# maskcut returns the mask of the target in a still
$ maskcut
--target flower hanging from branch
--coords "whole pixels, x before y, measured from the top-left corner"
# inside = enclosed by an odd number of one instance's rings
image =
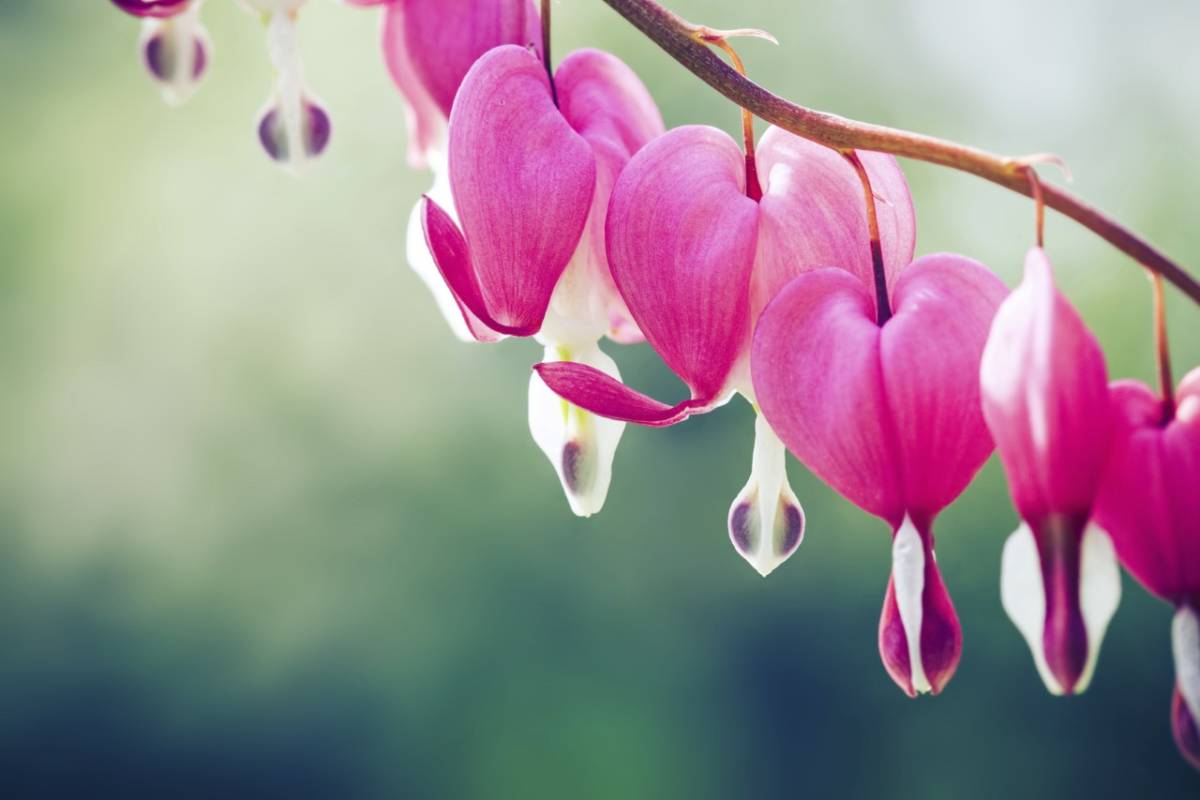
[[[408,215],[406,255],[458,337],[474,343],[533,337],[544,351],[529,382],[528,423],[576,515],[594,515],[607,500],[615,451],[627,423],[663,428],[716,409],[740,393],[757,413],[749,479],[728,508],[726,533],[738,554],[765,577],[796,552],[806,533],[806,516],[787,478],[786,453],[892,531],[892,561],[878,631],[878,648],[887,673],[909,695],[941,692],[959,665],[963,630],[934,553],[934,519],[963,492],[994,448],[998,450],[1021,524],[1003,546],[1000,602],[1028,644],[1038,673],[1051,693],[1071,696],[1087,689],[1120,594],[1119,564],[1176,610],[1170,636],[1176,670],[1170,725],[1184,758],[1200,766],[1200,368],[1173,386],[1162,299],[1164,280],[1200,304],[1200,281],[1119,223],[1060,188],[1040,183],[1033,166],[1053,157],[1006,158],[948,141],[826,114],[788,102],[749,80],[731,37],[774,38],[757,30],[720,31],[690,24],[652,0],[603,0],[666,52],[736,104],[742,115],[742,144],[711,126],[666,129],[648,90],[630,68],[610,53],[584,49],[553,65],[548,0],[344,0],[352,6],[381,6],[381,55],[408,111],[410,165],[431,173],[431,186]],[[1153,273],[1160,389],[1109,379],[1101,347],[1055,282],[1042,236],[1045,207],[1062,211]],[[964,255],[936,254],[914,258],[917,217],[897,155],[968,172],[1035,199],[1037,245],[1026,258],[1024,280],[1011,294],[988,268]],[[328,148],[331,117],[306,84],[295,29],[306,0],[238,0],[262,19],[275,80],[255,134],[265,153],[296,174]],[[203,0],[112,0],[119,9],[142,20],[141,54],[148,72],[171,104],[186,100],[206,73],[213,51],[199,16]],[[620,344],[645,340],[686,387],[687,397],[665,403],[626,385],[602,340]],[[754,116],[771,124],[756,140]]]

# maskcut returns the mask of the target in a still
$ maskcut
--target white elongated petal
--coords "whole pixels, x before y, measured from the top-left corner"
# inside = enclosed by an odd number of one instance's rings
[[[1043,565],[1036,538],[1028,525],[1023,523],[1006,541],[1002,557],[1001,584],[1002,603],[1010,618],[1028,643],[1038,671],[1049,691],[1056,695],[1081,693],[1086,690],[1093,676],[1104,635],[1120,600],[1120,575],[1114,548],[1107,533],[1093,522],[1086,525],[1075,556],[1070,550],[1050,554],[1066,563],[1073,557],[1078,559],[1076,597],[1071,597],[1071,582],[1062,576],[1074,572],[1076,567],[1068,563]],[[1050,590],[1060,599],[1057,626],[1051,621],[1056,611],[1047,607],[1046,574],[1067,582]],[[1077,675],[1072,674],[1067,655],[1073,648],[1084,648]],[[1070,624],[1073,614],[1082,624],[1082,641],[1072,641],[1073,629]],[[1054,659],[1047,653],[1048,643],[1058,653]],[[1053,664],[1056,659],[1060,666],[1057,674]]]
[[[1120,571],[1115,549],[1108,533],[1094,523],[1089,523],[1084,533],[1081,555],[1080,604],[1088,639],[1088,657],[1084,671],[1075,688],[1075,693],[1081,693],[1090,685],[1106,630],[1119,605],[1121,592]]]
[[[466,343],[475,341],[466,324],[452,293],[442,277],[431,254],[423,229],[421,215],[422,201],[418,200],[409,217],[406,234],[406,255],[409,266],[428,287],[438,308],[455,336]],[[458,224],[458,220],[449,183],[448,167],[445,152],[430,150],[425,154],[433,175],[433,182],[426,196],[438,204]]]
[[[611,480],[613,459],[626,423],[600,417],[570,404],[554,394],[534,371],[530,377],[529,398],[529,425],[534,440],[550,461],[558,475],[572,511],[579,516],[587,517],[599,511],[603,506]],[[571,348],[550,345],[545,348],[544,361],[573,361],[591,366],[620,381],[620,374],[615,362],[594,343],[586,346]]]
[[[731,504],[728,519],[728,529],[731,542],[740,555],[764,577],[769,574],[795,552],[803,538],[805,522],[804,511],[787,481],[785,447],[762,415],[757,414],[751,474],[748,482]]]
[[[1200,618],[1195,609],[1187,605],[1182,605],[1177,611],[1172,622],[1172,645],[1176,674],[1177,685],[1193,720],[1200,720]]]
[[[906,515],[901,526],[893,538],[892,575],[897,606],[907,641],[912,687],[916,693],[928,693],[932,688],[925,673],[921,650],[921,636],[923,613],[923,597],[925,578],[925,558],[923,542],[911,519]]]
[[[1001,602],[1010,619],[1028,643],[1038,672],[1050,693],[1054,695],[1063,695],[1063,688],[1048,667],[1043,644],[1046,613],[1045,592],[1036,541],[1030,528],[1023,521],[1019,528],[1006,540],[1002,555],[1001,576]]]
[[[268,51],[275,73],[275,83],[272,95],[259,119],[258,134],[261,144],[270,156],[294,174],[299,174],[307,163],[321,154],[328,144],[331,130],[329,114],[306,92],[297,40],[295,15],[292,11],[278,10],[270,17],[267,28]]]

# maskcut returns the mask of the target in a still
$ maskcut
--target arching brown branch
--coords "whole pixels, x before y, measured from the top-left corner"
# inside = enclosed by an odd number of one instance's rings
[[[1025,170],[1032,159],[1003,157],[972,147],[926,135],[853,120],[800,106],[776,95],[751,80],[742,76],[692,35],[697,28],[652,0],[603,0],[680,63],[726,97],[766,121],[805,138],[842,150],[857,149],[878,151],[920,160],[973,174],[1028,197],[1032,190]],[[1142,265],[1158,273],[1200,305],[1200,283],[1184,269],[1115,220],[1065,190],[1049,185],[1042,185],[1045,204],[1091,230]]]

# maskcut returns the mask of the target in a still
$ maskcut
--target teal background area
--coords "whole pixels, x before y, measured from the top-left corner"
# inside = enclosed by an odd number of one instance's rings
[[[889,566],[888,531],[791,462],[791,480],[809,515],[806,540],[792,560],[764,581],[736,556],[725,537],[725,512],[748,475],[753,415],[741,401],[670,430],[627,429],[606,509],[591,520],[574,519],[527,429],[525,399],[533,342],[468,347],[454,341],[403,256],[405,218],[428,177],[405,166],[404,110],[380,63],[376,12],[312,0],[299,32],[310,84],[333,113],[334,137],[324,160],[297,182],[259,153],[252,126],[270,84],[261,24],[227,0],[210,0],[204,14],[216,44],[206,84],[187,107],[166,109],[136,59],[137,24],[101,1],[0,3],[0,792],[9,797],[567,798],[844,797],[985,798],[1200,797],[1200,779],[1175,752],[1168,725],[1171,610],[1128,579],[1090,691],[1075,700],[1049,697],[998,599],[999,553],[1016,520],[995,458],[937,525],[939,562],[966,631],[962,667],[941,697],[908,700],[883,672],[874,638]],[[1076,190],[1194,269],[1199,268],[1200,4],[1179,1],[785,0],[672,0],[675,11],[715,27],[766,27],[782,44],[740,44],[752,75],[788,98],[849,116],[925,131],[1007,153],[1058,152],[1071,164]],[[1046,239],[1062,285],[1104,344],[1112,376],[1153,379],[1149,289],[1138,266],[1074,224],[1051,214]],[[919,253],[953,249],[982,260],[1013,286],[1033,234],[1030,202],[968,176],[906,162],[920,218]],[[736,131],[737,112],[595,0],[556,2],[555,53],[587,45],[613,50],[642,74],[671,125],[706,121]],[[645,346],[610,347],[630,384],[675,399],[684,390]],[[1199,310],[1172,291],[1169,305],[1177,375],[1200,363]]]

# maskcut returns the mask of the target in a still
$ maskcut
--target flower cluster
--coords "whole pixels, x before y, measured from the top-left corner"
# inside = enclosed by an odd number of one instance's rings
[[[994,449],[998,450],[1022,524],[1004,546],[1000,580],[1002,605],[1029,644],[1038,673],[1052,694],[1079,694],[1091,681],[1104,632],[1119,603],[1121,562],[1139,582],[1177,608],[1172,634],[1177,681],[1170,721],[1182,752],[1200,766],[1200,368],[1158,395],[1139,383],[1109,383],[1101,347],[1056,285],[1041,242],[1026,258],[1024,280],[1011,294],[987,267],[965,256],[943,253],[915,257],[916,219],[905,176],[891,155],[835,150],[771,126],[755,145],[749,125],[745,148],[714,127],[686,126],[667,130],[647,89],[629,67],[608,52],[577,50],[551,70],[538,11],[530,0],[347,0],[359,6],[383,6],[383,53],[410,112],[410,163],[432,173],[432,184],[409,217],[407,256],[460,339],[482,342],[532,336],[545,350],[529,382],[529,424],[534,440],[549,459],[575,514],[599,512],[608,493],[615,451],[627,423],[661,428],[716,409],[740,393],[757,412],[750,477],[728,509],[727,533],[737,553],[765,577],[796,552],[805,534],[805,514],[786,477],[786,451],[848,500],[886,523],[892,534],[892,565],[877,635],[881,659],[892,679],[910,696],[943,690],[962,655],[962,629],[934,553],[934,519],[963,492]],[[278,83],[258,133],[271,157],[293,164],[319,153],[328,141],[329,118],[304,87],[294,44],[294,21],[303,0],[242,0],[266,16]],[[113,1],[146,21],[143,47],[148,68],[174,98],[182,97],[204,71],[209,49],[197,16],[201,0]],[[615,361],[599,345],[603,339],[619,344],[646,341],[689,390],[679,402],[662,402],[623,384]]]

